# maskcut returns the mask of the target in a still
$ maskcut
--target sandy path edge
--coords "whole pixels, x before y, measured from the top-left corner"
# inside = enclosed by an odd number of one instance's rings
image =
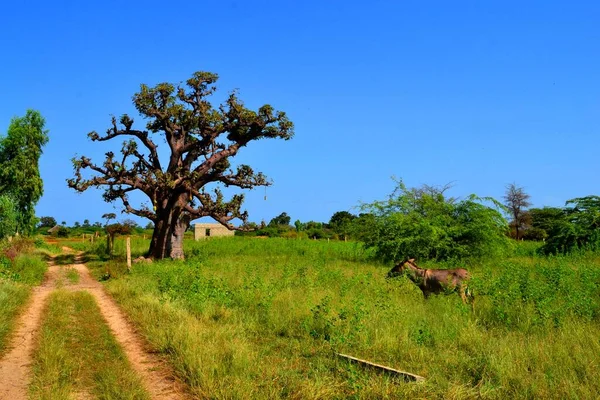
[[[60,267],[54,266],[51,262],[42,285],[33,288],[30,298],[17,320],[15,330],[11,336],[7,347],[7,351],[0,361],[0,399],[20,400],[27,399],[31,373],[32,354],[40,328],[42,312],[45,306],[47,298],[54,289]]]
[[[153,399],[166,399],[170,400],[187,399],[183,384],[176,380],[170,368],[157,356],[146,351],[143,340],[135,331],[113,299],[105,291],[102,285],[92,278],[85,264],[54,266],[51,261],[43,284],[32,289],[32,295],[18,318],[15,330],[10,338],[5,355],[0,360],[0,399],[23,400],[28,399],[28,389],[31,378],[31,368],[37,337],[40,330],[42,314],[48,297],[56,288],[57,282],[61,282],[61,289],[72,291],[84,290],[90,293],[95,299],[102,315],[117,341],[122,348],[132,367],[140,377],[145,388]],[[60,272],[65,268],[75,268],[81,277],[78,283],[64,285]]]
[[[155,355],[145,350],[144,341],[136,332],[114,300],[105,291],[101,284],[92,278],[85,264],[75,264],[70,266],[77,270],[80,276],[80,280],[78,284],[65,287],[69,290],[85,290],[94,296],[103,317],[107,323],[117,341],[123,350],[133,368],[141,378],[145,388],[149,393],[152,399],[185,399],[183,387],[181,383],[176,380],[170,368]]]

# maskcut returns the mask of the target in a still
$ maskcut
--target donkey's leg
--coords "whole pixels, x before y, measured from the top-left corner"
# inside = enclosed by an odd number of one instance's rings
[[[468,304],[468,302],[465,285],[460,285],[459,288],[459,293],[462,300],[464,304]]]

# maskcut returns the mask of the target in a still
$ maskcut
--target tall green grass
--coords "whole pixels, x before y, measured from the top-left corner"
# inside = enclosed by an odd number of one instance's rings
[[[32,254],[33,248],[31,243],[26,240],[16,240],[11,243],[7,242],[0,243],[0,355],[5,349],[10,332],[14,329],[14,324],[19,312],[29,297],[31,286],[40,284],[42,282],[47,266],[39,254]]]
[[[47,269],[47,265],[38,254],[29,254],[23,253],[25,254],[19,254],[12,262],[5,259],[3,266],[0,267],[0,276],[3,276],[7,280],[18,282],[28,285],[39,285],[43,281],[44,275]],[[4,262],[0,261],[0,265]]]
[[[7,339],[14,326],[14,321],[23,304],[26,302],[29,296],[29,289],[24,285],[14,282],[0,281],[0,355],[6,350]]]
[[[507,260],[494,260],[469,267],[475,277],[472,284],[477,294],[474,311],[462,304],[458,296],[435,296],[425,302],[420,291],[408,279],[384,279],[390,266],[376,264],[359,244],[277,239],[230,238],[186,243],[186,262],[166,261],[135,265],[133,272],[114,280],[123,264],[113,263],[107,286],[155,348],[167,356],[198,397],[311,398],[397,398],[401,397],[476,398],[597,398],[600,394],[599,366],[596,360],[600,357],[600,259],[594,255],[582,255],[578,258],[551,258],[516,256]],[[350,354],[423,375],[428,379],[420,385],[403,383],[337,359],[335,352]],[[96,264],[99,275],[103,267]]]

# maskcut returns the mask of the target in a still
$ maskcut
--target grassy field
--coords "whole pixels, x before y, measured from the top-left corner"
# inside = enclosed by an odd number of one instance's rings
[[[534,257],[533,248],[520,246],[511,258],[469,265],[474,276],[473,285],[477,296],[474,310],[462,304],[458,296],[437,296],[425,301],[417,288],[405,278],[384,279],[389,267],[375,263],[358,244],[277,239],[227,238],[186,244],[188,259],[184,262],[167,261],[135,265],[131,274],[124,274],[122,261],[90,262],[98,278],[107,279],[106,285],[155,349],[170,359],[177,372],[199,398],[492,398],[598,398],[600,392],[600,258],[594,255],[548,258]],[[337,351],[425,376],[426,382],[413,385],[351,364],[335,356]],[[134,241],[134,256],[142,253],[148,242]]]
[[[57,399],[88,398],[92,395],[99,399],[149,399],[136,375],[131,369],[126,358],[105,323],[92,296],[86,292],[68,292],[58,290],[50,296],[41,330],[37,351],[34,358],[32,383],[30,389],[31,397],[37,399]]]

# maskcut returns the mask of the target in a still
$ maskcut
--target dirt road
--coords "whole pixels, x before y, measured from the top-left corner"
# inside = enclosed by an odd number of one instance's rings
[[[152,399],[186,399],[182,386],[174,379],[170,368],[157,357],[146,350],[144,342],[111,297],[107,295],[101,284],[92,278],[87,267],[79,262],[79,257],[74,265],[58,266],[51,261],[43,284],[34,288],[30,301],[18,321],[16,330],[8,347],[8,351],[0,361],[0,399],[20,400],[27,399],[28,387],[30,382],[32,358],[35,350],[36,339],[40,329],[42,314],[49,294],[59,286],[63,289],[73,291],[85,290],[93,295],[105,320],[128,358],[133,368],[139,375]],[[77,283],[70,283],[68,279],[63,279],[67,268],[74,268],[78,273],[80,278]]]

